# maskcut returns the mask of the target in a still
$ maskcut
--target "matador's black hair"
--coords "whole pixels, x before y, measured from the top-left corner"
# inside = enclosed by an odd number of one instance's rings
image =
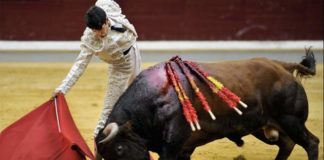
[[[102,25],[107,22],[106,21],[107,17],[105,11],[99,7],[97,6],[91,6],[88,10],[85,16],[86,26],[92,29],[96,29],[98,30],[102,29]]]

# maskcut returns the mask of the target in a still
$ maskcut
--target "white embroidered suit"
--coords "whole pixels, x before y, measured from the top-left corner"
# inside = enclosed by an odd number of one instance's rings
[[[86,28],[81,39],[81,50],[79,55],[66,77],[61,84],[56,90],[66,94],[84,72],[93,55],[97,56],[103,61],[108,63],[108,87],[104,103],[103,111],[96,128],[95,127],[94,136],[98,134],[99,130],[103,128],[113,106],[132,80],[139,74],[141,62],[139,51],[136,45],[137,34],[133,25],[126,19],[125,15],[122,14],[121,9],[117,3],[112,0],[98,0],[95,5],[101,8],[105,11],[111,26],[118,25],[126,28],[126,32],[121,32],[109,29],[108,34],[105,38],[97,38],[94,33],[90,28]],[[123,52],[130,49],[125,56]]]

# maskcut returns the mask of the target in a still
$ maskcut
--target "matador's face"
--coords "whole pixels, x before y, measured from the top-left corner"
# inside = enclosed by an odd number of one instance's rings
[[[102,38],[106,37],[107,36],[109,31],[110,25],[108,20],[105,20],[107,21],[103,24],[101,29],[100,30],[96,29],[92,29],[92,30],[96,35],[97,37]]]

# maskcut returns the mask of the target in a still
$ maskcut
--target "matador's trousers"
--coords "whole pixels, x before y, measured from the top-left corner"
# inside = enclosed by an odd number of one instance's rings
[[[108,68],[108,84],[106,94],[104,101],[103,111],[102,112],[100,118],[96,127],[94,131],[94,137],[96,137],[97,136],[99,131],[104,128],[105,123],[114,105],[118,99],[127,88],[130,83],[131,83],[140,72],[141,68],[141,60],[140,53],[138,48],[135,43],[131,48],[129,52],[125,56],[125,60],[123,63],[115,64],[110,64]]]

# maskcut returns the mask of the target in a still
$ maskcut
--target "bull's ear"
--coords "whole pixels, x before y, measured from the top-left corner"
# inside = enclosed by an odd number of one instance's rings
[[[128,121],[122,125],[123,131],[128,132],[132,130],[132,122],[130,121]]]

